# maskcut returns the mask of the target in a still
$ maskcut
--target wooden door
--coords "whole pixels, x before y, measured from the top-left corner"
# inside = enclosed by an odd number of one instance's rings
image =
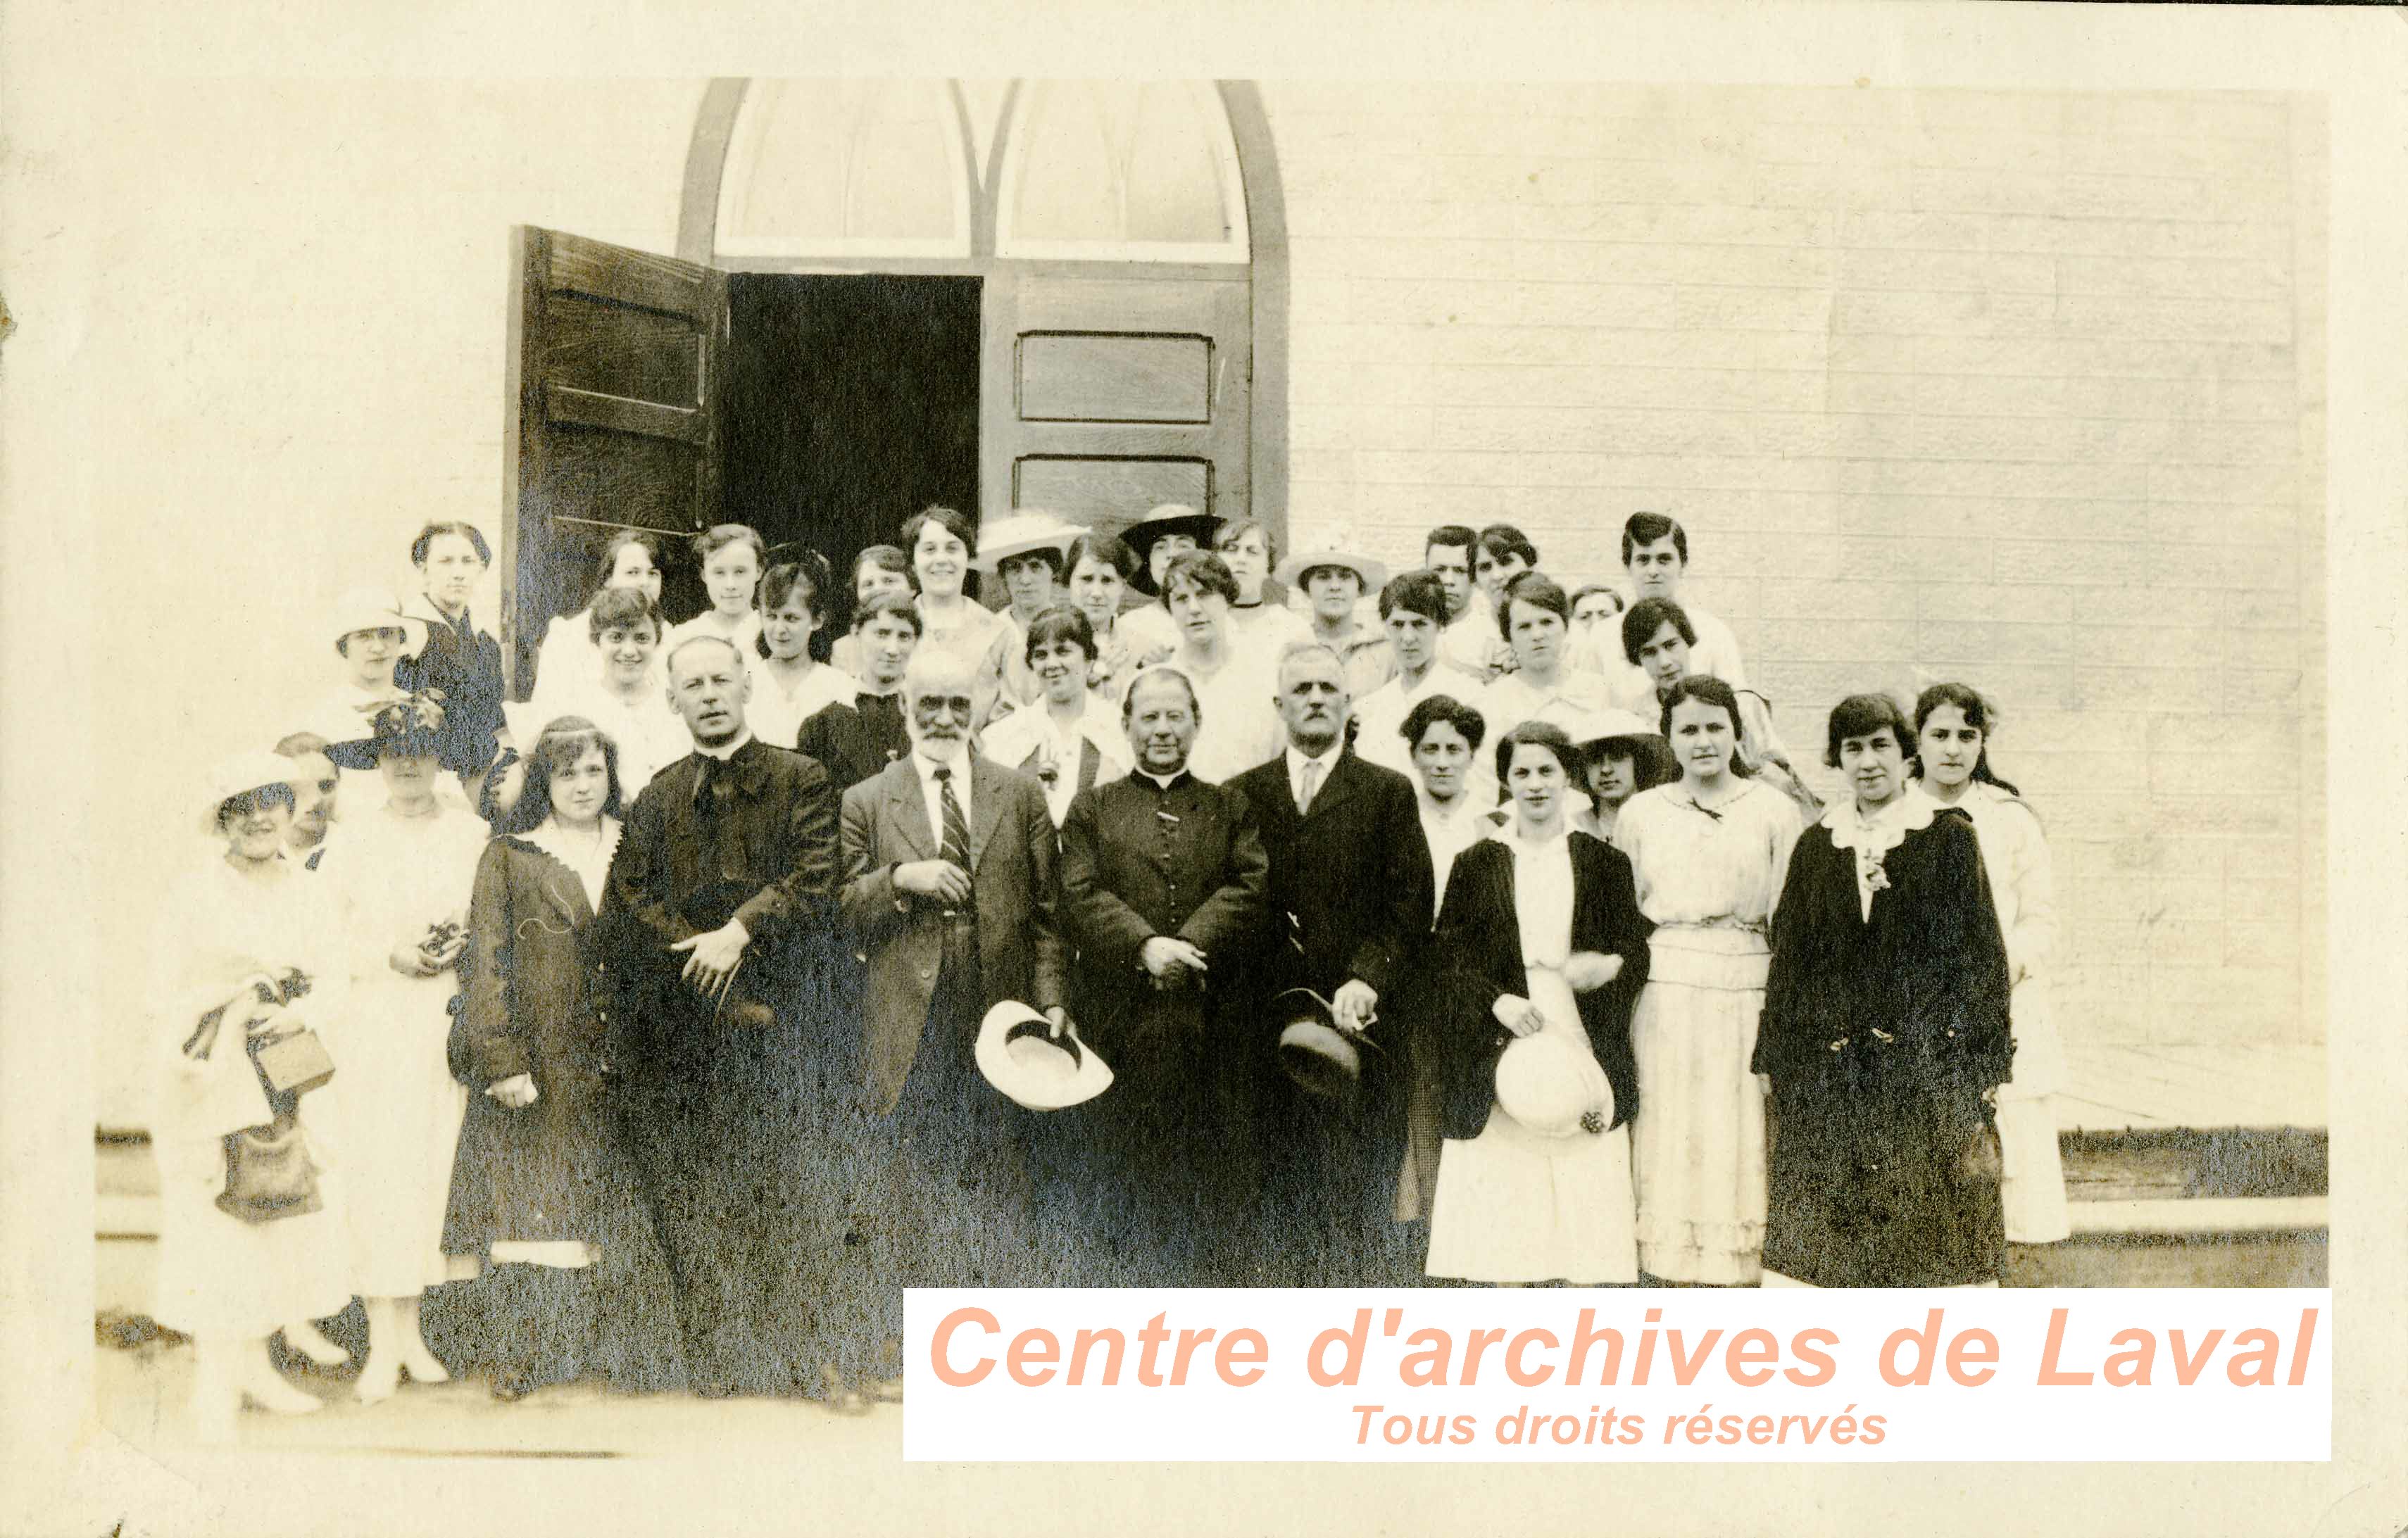
[[[1251,372],[1251,291],[1246,268],[1113,269],[1089,263],[1002,268],[988,277],[983,327],[982,488],[989,519],[1016,507],[1042,507],[1080,523],[1115,532],[1161,502],[1187,503],[1231,519],[1247,516],[1252,501],[1249,447]]]
[[[509,500],[502,538],[503,639],[515,697],[523,699],[533,685],[535,651],[549,619],[581,607],[602,547],[617,529],[642,528],[683,539],[719,520],[718,397],[727,310],[725,275],[709,267],[543,229],[519,225],[512,234],[519,278],[509,313],[508,410],[505,445]],[[671,579],[689,586],[695,579],[680,566]]]

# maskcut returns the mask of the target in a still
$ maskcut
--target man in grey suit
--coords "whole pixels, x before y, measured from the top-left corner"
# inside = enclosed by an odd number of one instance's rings
[[[873,1217],[877,1331],[899,1335],[903,1287],[1045,1285],[1027,1161],[1033,1119],[982,1080],[972,1055],[981,1020],[992,1004],[1010,999],[1030,1004],[1066,1030],[1063,947],[1056,925],[1056,836],[1039,783],[975,754],[969,742],[977,691],[969,664],[939,649],[915,655],[902,687],[911,752],[845,792],[841,811],[842,910],[866,968],[862,1023],[867,1101],[861,1142]],[[870,1391],[891,1397],[900,1387],[873,1380]]]

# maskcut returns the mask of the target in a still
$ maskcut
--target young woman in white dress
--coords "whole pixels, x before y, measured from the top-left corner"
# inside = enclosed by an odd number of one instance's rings
[[[1648,972],[1647,927],[1636,905],[1628,862],[1615,849],[1568,826],[1578,755],[1562,730],[1532,721],[1505,733],[1497,748],[1497,769],[1515,808],[1511,828],[1457,854],[1442,902],[1432,952],[1441,969],[1427,1035],[1440,1074],[1443,1132],[1426,1270],[1431,1275],[1499,1283],[1632,1283],[1638,1273],[1627,1120],[1641,1103],[1629,1052],[1629,1009]],[[1507,1107],[1509,1089],[1533,1056],[1555,1062],[1541,1096],[1571,1113],[1545,1124],[1527,1122]]]
[[[759,580],[767,564],[766,545],[758,532],[743,524],[721,524],[695,536],[695,548],[710,605],[702,613],[672,629],[663,646],[665,656],[688,635],[712,634],[748,651],[759,637],[761,622],[756,602]]]
[[[660,535],[646,530],[622,529],[611,535],[601,552],[594,597],[615,588],[640,591],[657,605],[663,590],[664,552]],[[593,596],[578,612],[548,621],[538,650],[535,687],[539,690],[562,681],[580,682],[590,671],[589,661]]]
[[[978,692],[977,724],[983,726],[1004,691],[1008,657],[1014,639],[1010,621],[978,603],[970,586],[977,534],[969,520],[954,509],[934,506],[910,518],[901,530],[901,543],[910,555],[919,595],[917,605],[923,623],[920,648],[934,648],[958,656],[971,670]]]
[[[544,724],[564,715],[591,719],[614,740],[620,781],[630,800],[658,771],[691,752],[691,736],[667,699],[660,651],[666,626],[657,604],[638,587],[605,589],[588,608],[589,645],[574,671],[565,668],[538,681],[532,702],[506,706],[516,740],[532,742]],[[498,827],[515,807],[527,769],[514,753],[489,777],[482,803],[487,819]]]
[[[993,723],[979,740],[982,756],[1036,777],[1044,788],[1049,811],[1058,831],[1078,791],[1128,774],[1131,761],[1127,738],[1112,707],[1088,689],[1088,675],[1096,651],[1092,629],[1083,611],[1061,605],[1040,613],[1028,624],[1024,664],[1041,688],[1040,698]]]
[[[1618,814],[1614,842],[1632,862],[1640,906],[1652,924],[1650,977],[1635,1009],[1632,1042],[1644,1108],[1634,1126],[1641,1265],[1664,1282],[1741,1287],[1759,1282],[1767,1203],[1764,1088],[1751,1067],[1770,961],[1769,924],[1801,824],[1788,798],[1735,769],[1740,714],[1734,692],[1720,679],[1695,676],[1676,683],[1666,708],[1669,738],[1683,778],[1633,796]]]
[[[1312,639],[1312,621],[1287,606],[1284,588],[1270,579],[1277,559],[1277,547],[1266,526],[1253,520],[1241,520],[1223,525],[1214,534],[1213,547],[1237,581],[1240,596],[1231,604],[1230,627],[1233,635],[1269,657],[1277,659],[1290,643]]]
[[[347,904],[351,989],[347,1012],[329,1031],[328,1049],[340,1066],[334,1103],[339,1145],[350,1170],[348,1217],[354,1289],[364,1301],[369,1350],[354,1392],[365,1402],[389,1397],[405,1371],[418,1382],[443,1382],[449,1374],[424,1344],[419,1319],[422,1291],[453,1278],[440,1244],[453,1156],[466,1105],[466,1089],[453,1078],[447,1060],[456,965],[465,948],[470,895],[489,830],[474,814],[452,808],[436,795],[440,706],[419,695],[378,716],[372,751],[389,795],[383,807],[346,816],[342,859],[333,874]]]
[[[2053,1096],[2065,1083],[2065,1059],[2047,990],[2047,973],[2057,936],[2051,859],[2039,819],[2013,785],[1997,777],[1985,756],[1996,718],[1978,691],[1960,683],[1940,683],[1922,691],[1914,710],[1920,785],[1938,804],[1961,807],[1973,820],[2007,952],[2012,983],[2011,1025],[2014,1047],[2011,1078],[1997,1092],[1997,1128],[2001,1148],[2000,1195],[2009,1243],[2053,1243],[2070,1236],[2070,1220]]]
[[[315,1411],[321,1402],[280,1378],[271,1363],[267,1340],[280,1329],[342,1311],[351,1294],[336,1149],[320,1126],[324,1089],[304,1092],[288,1111],[320,1169],[316,1207],[257,1221],[220,1206],[229,1175],[226,1136],[274,1120],[277,1113],[249,1055],[249,1046],[308,1026],[321,1030],[345,1010],[347,989],[338,909],[286,849],[292,814],[291,761],[262,753],[230,762],[213,776],[198,819],[213,842],[167,889],[151,955],[152,1044],[149,1054],[160,1079],[152,1142],[160,1175],[158,1269],[152,1313],[160,1322],[194,1337],[197,1369],[192,1404],[203,1440],[226,1441],[243,1402],[286,1415]]]
[[[748,723],[759,739],[782,748],[794,748],[803,721],[831,704],[851,702],[859,686],[855,678],[811,657],[810,643],[824,622],[824,594],[829,591],[830,576],[826,562],[814,551],[801,548],[794,561],[772,565],[760,584],[761,635],[756,643],[755,682],[747,706]]]

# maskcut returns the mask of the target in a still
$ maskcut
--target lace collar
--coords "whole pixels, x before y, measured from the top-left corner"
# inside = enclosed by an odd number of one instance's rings
[[[1852,792],[1835,801],[1819,819],[1836,847],[1877,859],[1901,843],[1907,833],[1928,828],[1940,807],[1937,802],[1912,781],[1899,795],[1867,819],[1859,817]]]
[[[602,819],[598,838],[572,834],[552,818],[519,836],[577,875],[588,897],[589,906],[598,911],[610,864],[623,830],[620,819],[605,816]]]

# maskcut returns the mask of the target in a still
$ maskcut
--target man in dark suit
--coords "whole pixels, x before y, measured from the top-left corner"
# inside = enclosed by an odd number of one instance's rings
[[[796,1069],[816,1057],[802,1034],[823,1012],[814,996],[832,924],[837,869],[837,805],[826,770],[806,756],[753,739],[744,719],[751,677],[738,648],[715,637],[692,637],[668,658],[669,697],[692,734],[694,753],[659,772],[638,795],[625,820],[597,922],[595,953],[610,975],[611,1059],[622,1126],[676,1280],[693,1383],[698,1392],[783,1391],[808,1372],[802,1331],[808,1300],[800,1259],[813,1247],[801,1226],[812,1162],[804,1145],[813,1124]]]
[[[868,1349],[901,1335],[903,1287],[1047,1286],[1033,1214],[1034,1189],[1025,1156],[1034,1119],[982,1080],[972,1056],[981,1021],[996,1003],[1025,1002],[1066,1030],[1064,947],[1056,927],[1056,839],[1040,785],[970,750],[977,687],[969,663],[945,651],[915,657],[902,685],[912,751],[845,793],[841,809],[842,910],[867,968],[861,1027],[871,1117],[867,1159],[877,1167],[875,1277],[855,1277],[858,1293],[879,1311],[849,1353],[857,1380]],[[899,1390],[890,1381],[870,1380],[869,1390],[886,1398]]]
[[[1252,805],[1270,857],[1271,934],[1253,980],[1259,1004],[1252,1041],[1268,1176],[1256,1280],[1277,1286],[1410,1285],[1418,1272],[1409,1237],[1392,1217],[1403,1146],[1407,1038],[1400,1021],[1411,946],[1426,932],[1433,879],[1412,785],[1404,776],[1358,758],[1343,741],[1350,701],[1342,662],[1325,645],[1297,642],[1280,661],[1278,705],[1288,742],[1284,752],[1232,781]],[[1353,1031],[1370,1026],[1375,1050],[1362,1052],[1359,1090],[1350,1102],[1312,1097],[1290,1082],[1276,1062],[1277,1032],[1290,1013],[1276,1001],[1297,988],[1326,1000],[1339,1025]]]
[[[1193,776],[1186,763],[1199,723],[1196,690],[1177,669],[1157,666],[1136,676],[1122,706],[1136,767],[1128,776],[1082,790],[1071,804],[1061,831],[1063,903],[1067,928],[1079,954],[1076,997],[1082,1032],[1116,1075],[1111,1089],[1088,1104],[1054,1114],[1065,1161],[1053,1189],[1081,1240],[1087,1282],[1101,1285],[1213,1285],[1239,1272],[1240,1219],[1252,1209],[1254,1163],[1238,1047],[1244,1025],[1231,984],[1242,976],[1263,920],[1268,862],[1245,797]]]

